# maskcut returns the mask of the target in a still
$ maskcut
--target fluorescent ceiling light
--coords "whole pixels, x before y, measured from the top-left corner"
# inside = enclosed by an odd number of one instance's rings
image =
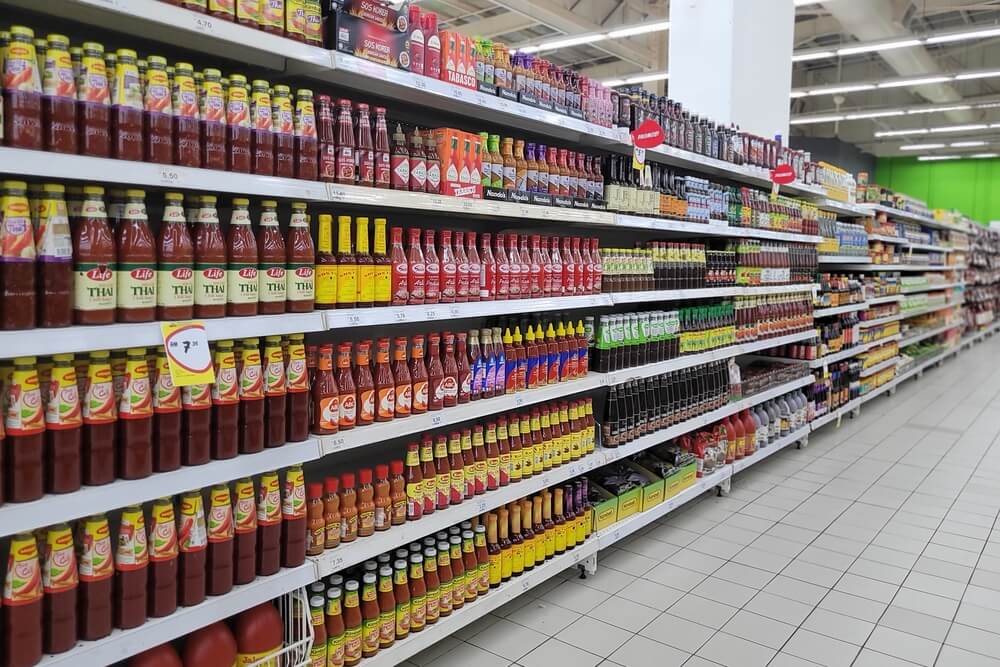
[[[808,92],[804,91],[791,91],[790,97],[793,99],[804,97],[808,95]]]
[[[846,119],[853,120],[875,118],[897,116],[904,115],[905,111],[897,109],[895,110],[886,110],[866,112],[850,113],[846,115]]]
[[[979,109],[983,109],[1000,108],[1000,102],[991,102],[987,103],[982,103],[974,105],[974,108]]]
[[[956,106],[934,107],[910,109],[905,112],[909,115],[917,114],[934,113],[967,110],[972,109],[972,105],[954,105]]]
[[[984,159],[995,158],[1000,156],[1000,154],[996,153],[980,153],[976,154],[972,154],[967,156],[967,157],[975,159]]]
[[[835,57],[837,55],[835,51],[816,51],[812,52],[807,52],[792,56],[792,62],[802,62]]]
[[[948,75],[946,76],[934,76],[918,78],[894,80],[878,83],[878,88],[890,88],[916,86],[943,82],[952,80],[952,76]]]
[[[987,141],[963,141],[961,142],[954,142],[949,144],[950,147],[955,148],[959,148],[978,147],[987,145]]]
[[[834,122],[840,121],[846,118],[842,115],[826,115],[824,116],[809,116],[796,119],[790,120],[790,125],[798,125],[819,123]]]
[[[928,130],[925,128],[917,128],[919,129],[900,130],[880,131],[874,132],[875,136],[880,138],[887,137],[908,136],[910,135],[927,134]]]
[[[877,88],[875,84],[852,84],[850,85],[836,86],[825,88],[810,89],[806,95],[818,95],[846,93],[870,90]]]
[[[912,144],[900,146],[900,150],[928,150],[937,149],[945,147],[945,144],[925,143],[927,144]]]
[[[988,29],[965,31],[928,37],[924,40],[926,44],[936,44],[975,39],[982,39],[995,36],[1000,36],[1000,28],[990,28]]]
[[[516,50],[522,53],[533,53],[564,48],[601,41],[607,38],[607,34],[592,34],[590,35],[583,35],[561,39],[543,43],[535,46],[522,47]]]
[[[980,71],[976,72],[971,72],[959,74],[955,76],[955,80],[968,80],[986,78],[992,78],[1000,76],[1000,71]]]
[[[628,37],[655,32],[668,30],[670,26],[670,20],[653,22],[642,25],[638,25],[615,30],[608,32],[607,37],[613,39]]]
[[[989,127],[985,124],[969,124],[967,125],[959,125],[930,128],[930,133],[943,133],[960,132],[986,129]]]
[[[840,48],[836,52],[838,56],[843,56],[897,49],[921,45],[924,40],[912,38],[889,42],[873,43]]]
[[[625,79],[608,79],[610,80],[605,80],[600,83],[606,87],[614,87],[619,86],[625,84]]]
[[[665,80],[669,78],[669,73],[663,72],[659,72],[655,73],[652,73],[640,75],[630,76],[625,79],[625,83],[629,84],[636,83],[641,83],[654,81]]]
[[[956,155],[934,155],[932,156],[918,156],[917,159],[919,161],[932,161],[951,160],[960,159],[960,156]]]
[[[797,7],[806,6],[816,4],[818,4],[818,0],[794,0],[794,6]]]

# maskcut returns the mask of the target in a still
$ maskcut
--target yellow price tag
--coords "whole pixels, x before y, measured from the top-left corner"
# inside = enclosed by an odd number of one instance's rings
[[[188,321],[186,322],[166,322],[161,324],[161,331],[169,369],[172,381],[175,386],[189,386],[199,384],[208,384],[214,382],[214,375],[209,344],[204,324],[199,321]]]
[[[633,169],[641,171],[644,167],[645,163],[645,149],[635,145],[633,155]]]

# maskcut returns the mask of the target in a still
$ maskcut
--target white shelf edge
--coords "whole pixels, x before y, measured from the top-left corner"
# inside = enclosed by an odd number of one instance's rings
[[[616,226],[664,231],[670,231],[701,235],[730,237],[734,236],[813,244],[817,244],[822,240],[819,236],[765,229],[740,227],[717,221],[703,223],[677,220],[670,218],[624,214],[616,214],[614,222]]]
[[[804,284],[720,287],[677,290],[659,290],[612,293],[610,296],[614,304],[621,304],[643,302],[652,302],[737,296],[751,296],[813,292],[820,286],[816,283],[806,283]]]
[[[870,263],[870,259],[866,262],[864,256],[842,255],[823,255],[821,254],[817,256],[817,261],[821,264],[865,264]]]
[[[858,216],[868,217],[872,215],[871,211],[853,202],[844,202],[826,197],[822,197],[813,202],[818,208],[831,212],[843,215]]]
[[[959,307],[965,304],[963,299],[958,301],[939,305],[931,306],[916,311],[905,313],[903,313],[902,319],[909,319],[914,317],[939,311],[954,307]]]
[[[299,443],[288,443],[282,447],[270,448],[254,454],[241,454],[228,460],[214,460],[199,466],[184,466],[174,471],[153,474],[146,478],[134,480],[116,480],[106,485],[82,487],[79,491],[62,494],[47,494],[38,500],[26,503],[7,503],[0,508],[0,537],[149,501],[162,497],[173,496],[192,489],[208,488],[213,485],[318,459],[321,454],[318,439],[312,438]]]
[[[897,294],[893,295],[889,295],[880,297],[874,297],[866,300],[866,302],[869,306],[902,301],[904,296],[903,294]]]
[[[813,311],[813,318],[816,319],[852,312],[866,310],[871,305],[867,302],[859,302],[861,303],[850,304],[842,306],[817,309]]]
[[[868,233],[869,242],[878,241],[885,243],[901,245],[905,245],[907,242],[903,237],[878,234],[874,234]]]
[[[882,272],[887,271],[909,272],[926,271],[950,271],[965,270],[965,266],[937,265],[921,265],[899,264],[877,264],[854,263],[842,265],[842,268],[850,270]]]
[[[858,324],[859,328],[867,328],[890,323],[904,319],[903,314],[897,314],[873,320],[863,321],[859,321]]]
[[[961,323],[957,323],[953,324],[947,325],[941,327],[905,338],[900,341],[900,348],[904,348],[906,347],[941,334],[958,327],[962,325]]]
[[[898,356],[886,360],[868,368],[862,370],[860,376],[863,377],[868,377],[879,372],[898,365],[900,360]]]
[[[965,287],[965,282],[953,282],[951,283],[946,283],[938,285],[928,285],[916,288],[904,289],[900,292],[903,295],[934,291],[959,287]]]
[[[901,334],[895,334],[891,336],[866,343],[829,355],[809,361],[810,368],[820,368],[839,361],[850,358],[886,343],[900,340]],[[790,358],[785,361],[795,361]]]

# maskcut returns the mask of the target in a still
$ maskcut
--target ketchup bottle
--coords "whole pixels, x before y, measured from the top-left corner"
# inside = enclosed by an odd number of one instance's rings
[[[209,318],[222,317],[226,314],[227,292],[226,274],[228,257],[225,241],[222,234],[214,195],[201,195],[194,240],[195,278],[195,301],[194,316],[200,318]]]
[[[494,294],[496,300],[507,300],[511,294],[511,260],[509,259],[505,249],[504,234],[497,232],[494,249],[492,256],[494,260],[495,288]],[[488,243],[489,238],[484,235],[484,243]]]
[[[258,513],[255,501],[255,491],[253,481],[247,477],[234,482],[233,498],[234,550],[233,582],[237,585],[241,585],[249,583],[255,579],[256,575],[258,519]]]
[[[459,382],[459,367],[456,359],[455,336],[452,332],[444,332],[443,336],[444,342],[444,353],[442,363],[443,371],[444,375],[441,386],[443,395],[443,407],[453,407],[458,404]]]
[[[82,46],[82,55],[76,89],[79,150],[80,154],[98,157],[109,157],[111,153],[110,115],[110,89],[104,55],[104,46],[96,42],[84,42]],[[8,112],[5,117],[13,119],[13,115]],[[7,63],[12,62],[8,54]],[[11,32],[12,36],[15,32],[12,26]]]
[[[413,337],[411,357],[409,368],[410,376],[412,383],[412,401],[411,414],[424,414],[429,408],[429,382],[428,371],[425,361],[425,336],[419,335]]]
[[[162,617],[173,613],[177,607],[178,555],[178,544],[173,503],[168,497],[154,501],[151,509],[149,533],[149,574],[148,613],[150,617]]]
[[[83,520],[82,538],[79,542],[78,566],[80,579],[78,616],[80,620],[80,640],[93,641],[110,635],[113,625],[113,612],[112,591],[114,570],[113,549],[108,523],[105,515],[94,515]]]
[[[174,151],[173,162],[178,165],[189,167],[201,167],[202,153],[199,114],[199,96],[194,77],[193,66],[185,62],[177,62],[174,66],[174,75],[172,81],[172,111],[173,117]]]
[[[351,370],[352,344],[348,342],[339,344],[337,350],[337,368],[335,378],[338,390],[339,416],[338,430],[350,430],[357,424],[358,414],[358,396]]]
[[[482,261],[476,248],[476,233],[470,231],[465,233],[466,246],[464,251],[468,267],[468,281],[467,300],[470,302],[477,302],[481,300],[480,283],[482,268]]]
[[[309,437],[310,415],[309,394],[310,388],[306,365],[306,356],[303,334],[291,334],[288,338],[287,353],[285,373],[285,385],[287,393],[287,421],[286,441],[291,442],[300,442],[305,440]]]
[[[235,624],[235,634],[238,653],[235,662],[226,664],[246,665],[272,656],[281,650],[283,643],[283,629],[285,624],[272,602],[267,601],[238,615]],[[264,664],[274,664],[279,658],[271,658],[271,660],[264,660]],[[307,608],[303,613],[309,613]]]
[[[214,358],[215,380],[211,388],[212,401],[211,434],[210,454],[212,459],[221,460],[235,457],[239,452],[239,408],[240,402],[238,377],[233,341],[216,341]]]
[[[396,382],[390,367],[390,341],[387,337],[377,339],[376,359],[374,373],[375,397],[375,421],[380,422],[391,421],[396,414]],[[405,346],[404,344],[403,366],[405,367]]]
[[[391,241],[391,247],[389,251],[390,277],[390,304],[394,306],[406,305],[409,299],[408,280],[408,262],[402,242],[403,231],[402,227],[392,227],[390,231]]]
[[[201,491],[195,490],[184,493],[181,497],[178,524],[179,567],[178,572],[178,605],[186,607],[193,606],[202,602],[206,593],[206,563],[207,539],[205,517]]]
[[[457,262],[452,245],[452,231],[443,229],[440,233],[439,270],[440,303],[455,303],[459,286],[457,284],[458,279],[457,274],[458,269]]]
[[[295,176],[294,157],[295,138],[294,133],[294,112],[292,107],[290,90],[287,85],[277,84],[273,87],[272,106],[272,126],[274,137],[274,175],[280,177],[291,178]]]
[[[148,562],[149,558],[144,515],[141,506],[130,506],[123,510],[119,524],[117,544],[115,555],[115,626],[121,629],[135,628],[145,623],[147,614]]]
[[[312,91],[308,89],[297,89],[296,94],[294,132],[295,160],[295,178],[314,181],[318,179],[318,147],[316,121]]]
[[[306,212],[307,207],[304,202],[293,202],[286,245],[286,292],[287,302],[286,307],[288,312],[310,312],[314,311],[315,295],[315,249],[310,232],[309,217]]]
[[[318,153],[318,180],[325,182],[336,182],[336,159],[337,155],[334,128],[333,111],[330,96],[321,94],[316,97],[316,110]],[[382,120],[384,125],[384,116]]]
[[[249,173],[251,169],[251,114],[247,78],[241,74],[231,74],[229,78],[229,84],[226,90],[226,122],[227,166],[229,171],[241,173]]]
[[[20,533],[11,538],[3,597],[4,612],[3,617],[3,659],[5,667],[30,667],[41,661],[43,646],[43,581],[35,537],[29,533]]]
[[[68,524],[60,523],[45,529],[44,551],[42,555],[42,577],[44,588],[44,651],[51,654],[66,652],[76,644],[78,629],[77,607],[78,587],[78,570],[72,532]],[[146,610],[142,610],[143,618]]]
[[[251,173],[262,175],[274,175],[274,139],[271,96],[269,81],[256,79],[252,83],[250,104],[251,152]]]
[[[265,200],[260,203],[262,207],[256,240],[259,262],[258,273],[258,314],[277,314],[284,313],[286,308],[287,292],[286,264],[287,258],[285,241],[280,231],[277,210],[277,202],[273,200]]]
[[[364,103],[358,103],[356,107],[357,113],[355,152],[356,168],[356,185],[374,187],[376,166],[374,148],[372,137],[369,105]]]
[[[257,504],[257,576],[266,576],[276,573],[281,566],[282,508],[282,501],[278,476],[276,472],[267,472],[262,475],[259,482],[259,488]]]
[[[234,517],[228,486],[224,484],[213,486],[210,491],[209,510],[207,520],[207,580],[206,591],[208,595],[222,595],[231,591],[234,580]]]
[[[339,389],[333,374],[332,345],[327,344],[320,347],[319,354],[318,367],[312,386],[312,407],[313,411],[312,432],[321,435],[335,434],[339,429]]]
[[[411,376],[407,361],[407,346],[408,342],[406,337],[395,337],[394,342],[393,360],[390,371],[394,384],[394,417],[398,418],[410,416],[412,410],[413,392]]]
[[[480,239],[480,246],[478,255],[480,260],[479,281],[479,300],[497,300],[497,266],[491,246],[491,233],[483,233]]]
[[[118,322],[148,322],[154,319],[156,307],[156,244],[147,221],[143,190],[127,189],[121,218],[116,228],[116,252],[119,262],[116,278],[117,309],[116,318]]]
[[[372,424],[375,420],[375,386],[371,371],[371,339],[357,342],[355,363],[353,368],[354,382],[357,393],[357,425],[362,426]]]
[[[441,336],[435,333],[428,336],[428,360],[427,365],[428,387],[428,400],[427,409],[431,411],[439,410],[444,407],[445,387],[445,371],[440,358],[440,342]]]
[[[228,259],[226,274],[226,288],[227,298],[226,315],[231,316],[249,316],[258,314],[259,291],[258,254],[257,242],[251,229],[249,210],[249,200],[245,198],[233,198],[232,203],[232,212],[228,232],[226,252]]]

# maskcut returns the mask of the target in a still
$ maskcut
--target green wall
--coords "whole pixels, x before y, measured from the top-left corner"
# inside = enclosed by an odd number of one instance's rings
[[[1000,159],[969,159],[923,162],[908,158],[879,158],[874,182],[882,186],[926,201],[931,208],[957,209],[967,216],[982,223],[1000,219]]]

